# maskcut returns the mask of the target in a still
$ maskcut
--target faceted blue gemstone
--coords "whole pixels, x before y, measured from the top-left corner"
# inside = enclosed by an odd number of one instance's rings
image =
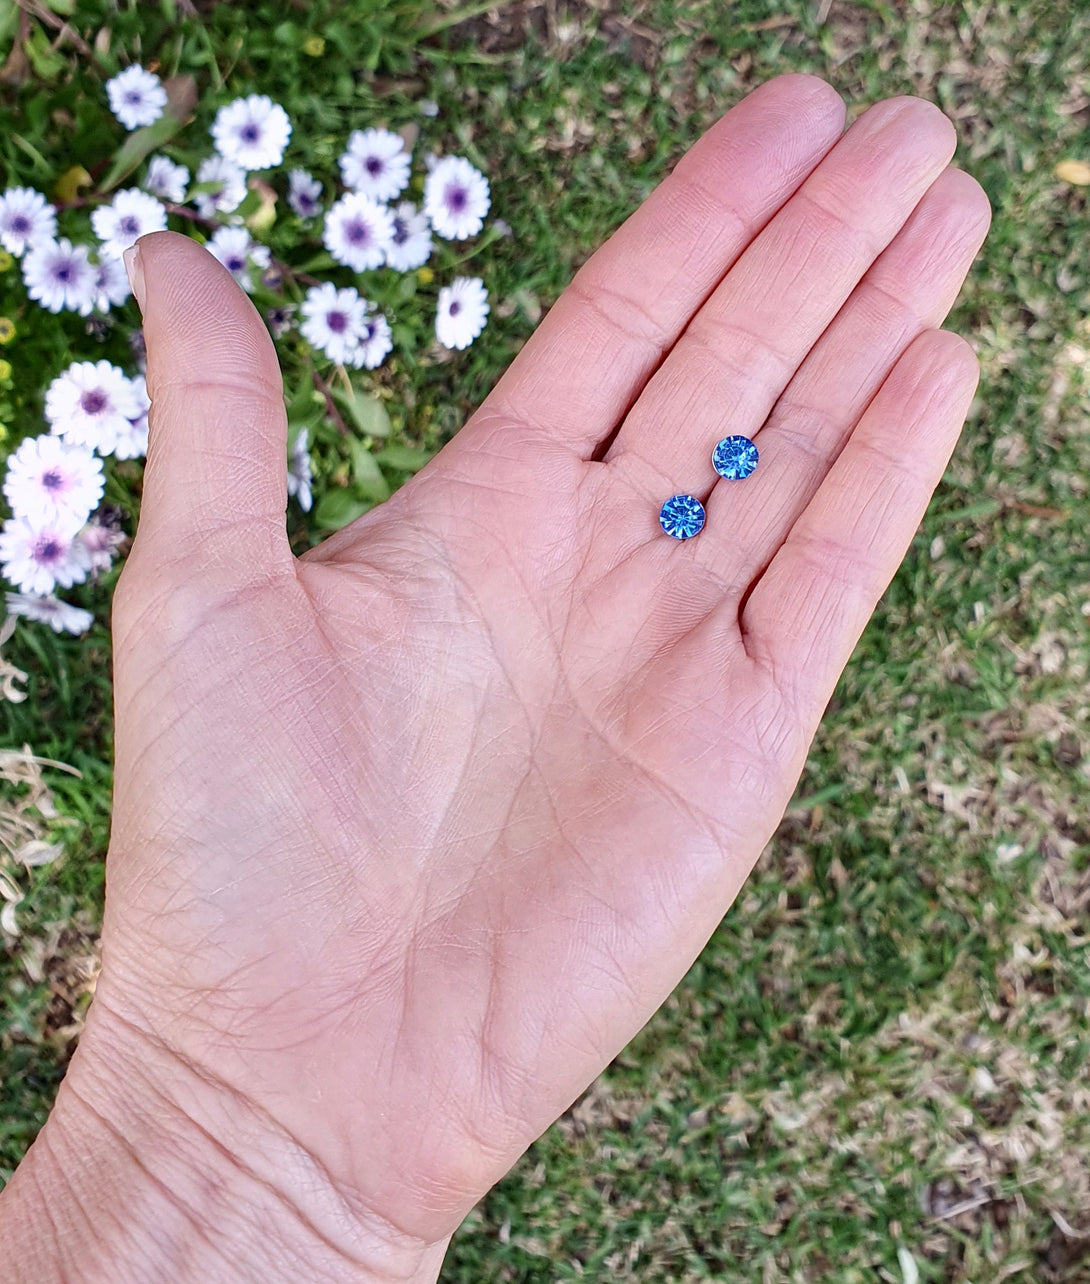
[[[698,534],[705,524],[706,515],[703,505],[694,496],[679,494],[668,499],[662,507],[659,518],[663,531],[672,537],[681,540],[686,540]]]
[[[712,458],[713,467],[720,476],[733,480],[746,478],[757,468],[759,453],[753,441],[743,435],[733,435],[720,440],[713,451]]]

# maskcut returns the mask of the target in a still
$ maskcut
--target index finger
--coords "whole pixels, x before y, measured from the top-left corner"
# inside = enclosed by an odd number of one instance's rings
[[[491,394],[477,424],[483,430],[497,415],[520,424],[534,436],[562,442],[589,459],[619,422],[674,342],[747,245],[792,195],[843,133],[846,106],[831,85],[811,75],[787,74],[771,80],[748,95],[700,139],[670,175],[579,272]],[[458,437],[464,445],[472,445],[473,421]]]

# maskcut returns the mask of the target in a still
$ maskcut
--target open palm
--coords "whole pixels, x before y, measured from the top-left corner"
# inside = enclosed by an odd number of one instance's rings
[[[841,139],[844,105],[822,81],[791,75],[762,86],[719,123],[579,275],[480,411],[428,467],[389,501],[296,560],[284,534],[285,420],[274,352],[257,314],[224,271],[192,241],[163,232],[140,241],[153,420],[140,528],[115,598],[116,782],[102,976],[85,1042],[143,1061],[195,1126],[280,1193],[327,1244],[393,1279],[443,1244],[470,1207],[633,1036],[678,982],[726,910],[785,810],[825,703],[865,623],[903,556],[952,449],[976,384],[976,362],[964,341],[938,330],[987,229],[988,204],[971,178],[947,168],[956,142],[950,123],[928,103],[903,98],[875,106]],[[747,481],[716,481],[709,452],[731,432],[757,439],[761,465]],[[658,526],[660,504],[679,491],[704,500],[708,523],[696,539],[673,541]],[[380,1248],[358,1249],[359,1225]]]

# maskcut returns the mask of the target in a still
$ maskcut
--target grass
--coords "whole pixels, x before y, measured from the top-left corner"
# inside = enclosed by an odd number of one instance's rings
[[[856,109],[892,92],[936,100],[959,124],[959,162],[982,182],[996,210],[992,234],[950,324],[971,336],[983,361],[982,387],[962,443],[911,551],[839,685],[791,809],[736,906],[671,999],[602,1077],[471,1214],[448,1255],[443,1281],[844,1281],[1090,1281],[1090,1097],[1083,1070],[1090,1043],[1086,910],[1090,897],[1090,558],[1084,533],[1090,525],[1090,223],[1086,192],[1053,177],[1059,160],[1090,159],[1090,13],[1078,3],[766,3],[509,4],[423,37],[410,20],[454,11],[334,5],[293,8],[291,20],[252,21],[252,6],[207,6],[193,19],[92,0],[73,22],[90,44],[109,19],[112,48],[162,58],[210,88],[266,91],[283,102],[326,164],[355,123],[414,120],[419,99],[438,102],[437,136],[479,162],[492,179],[495,212],[514,229],[482,255],[496,308],[490,327],[466,357],[446,365],[394,362],[379,380],[399,444],[434,449],[487,390],[577,267],[725,106],[777,71],[809,70],[827,77]],[[0,1162],[9,1172],[44,1118],[85,999],[109,821],[109,635],[102,625],[82,641],[21,628],[3,655],[28,673],[26,703],[4,706],[4,744],[72,764],[82,776],[45,771],[59,812],[73,818],[62,863],[22,873],[21,937],[7,940]],[[75,50],[62,44],[47,88],[92,145],[95,128]],[[4,350],[16,369],[9,423],[33,416],[51,353],[29,342]],[[33,141],[50,165],[80,151],[46,115]],[[325,477],[342,467],[332,439],[318,447]],[[3,140],[10,173],[23,177],[30,159]],[[301,35],[325,36],[322,58],[303,54]],[[323,534],[299,522],[302,547]]]

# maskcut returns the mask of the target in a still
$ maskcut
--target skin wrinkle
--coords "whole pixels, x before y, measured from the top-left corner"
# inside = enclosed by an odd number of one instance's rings
[[[93,1118],[119,1145],[130,1163],[142,1173],[153,1189],[181,1214],[187,1226],[195,1232],[198,1238],[209,1250],[214,1252],[213,1241],[207,1230],[200,1223],[170,1185],[149,1168],[138,1156],[123,1132],[105,1115],[94,1106],[86,1096],[77,1089],[72,1089],[72,1095],[84,1111]],[[89,1242],[94,1243],[93,1235]]]
[[[182,1065],[195,1078],[241,1105],[253,1115],[270,1126],[271,1134],[287,1141],[292,1149],[321,1179],[323,1189],[333,1195],[345,1215],[346,1225],[367,1221],[369,1230],[375,1228],[380,1238],[390,1247],[401,1249],[394,1240],[405,1239],[411,1251],[424,1251],[427,1246],[417,1237],[406,1231],[358,1200],[342,1190],[324,1163],[298,1140],[289,1128],[238,1086],[222,1079],[203,1066],[181,1057],[149,1029],[137,1026],[112,1008],[113,1017],[138,1037],[149,1041],[174,1064]],[[229,1167],[251,1178],[255,1185],[266,1190],[285,1205],[291,1215],[312,1232],[315,1239],[325,1244],[341,1257],[346,1256],[280,1188],[258,1175],[229,1150],[214,1133],[210,1132],[176,1101],[167,1098],[148,1077],[144,1075],[144,1080],[166,1107],[181,1111],[186,1121],[200,1131],[215,1151],[227,1158]]]

